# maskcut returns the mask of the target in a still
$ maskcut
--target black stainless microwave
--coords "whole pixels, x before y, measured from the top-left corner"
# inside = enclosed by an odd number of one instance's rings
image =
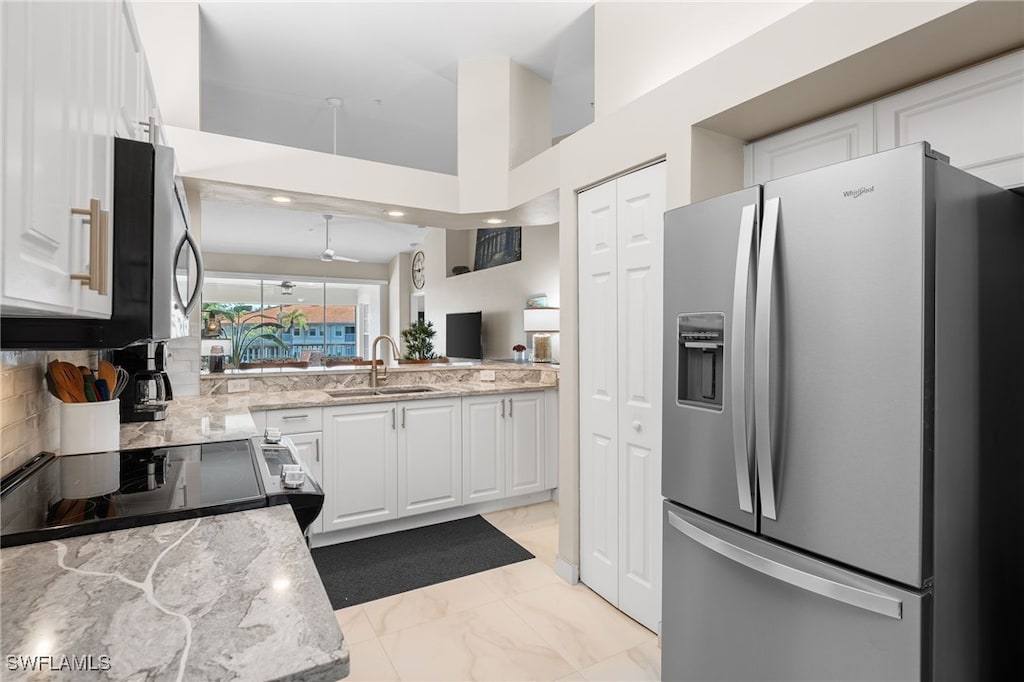
[[[69,318],[4,317],[0,326],[0,348],[84,349],[115,348],[189,335],[188,316],[199,302],[203,278],[203,265],[199,247],[188,228],[188,212],[183,189],[176,177],[173,149],[145,142],[115,138],[113,172],[113,260],[111,294],[112,313],[109,320]]]

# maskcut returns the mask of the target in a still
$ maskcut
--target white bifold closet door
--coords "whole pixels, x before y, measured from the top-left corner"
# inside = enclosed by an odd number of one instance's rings
[[[661,618],[661,443],[663,231],[665,204],[665,163],[657,163],[578,194],[580,417],[580,485],[581,581],[641,624],[657,632]]]

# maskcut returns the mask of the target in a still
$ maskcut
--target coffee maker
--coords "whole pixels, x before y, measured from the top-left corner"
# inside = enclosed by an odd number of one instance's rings
[[[121,422],[159,421],[167,418],[167,402],[173,399],[173,392],[169,378],[166,373],[167,355],[166,344],[162,342],[134,345],[113,352],[113,363],[122,367],[129,373],[128,385],[119,396]]]

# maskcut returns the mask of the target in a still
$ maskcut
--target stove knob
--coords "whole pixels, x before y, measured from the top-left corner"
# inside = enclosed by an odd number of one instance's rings
[[[265,442],[275,444],[280,443],[281,439],[281,432],[279,428],[273,427],[266,427],[264,438]]]
[[[283,486],[287,488],[300,488],[304,485],[305,475],[300,465],[283,465],[281,476]]]

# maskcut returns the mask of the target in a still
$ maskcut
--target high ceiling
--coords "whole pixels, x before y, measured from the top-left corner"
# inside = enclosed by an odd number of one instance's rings
[[[569,134],[592,122],[594,51],[592,2],[230,2],[200,1],[201,28],[202,130],[325,152],[342,155],[451,174],[456,174],[457,63],[461,58],[508,57],[552,82],[552,138]],[[341,105],[334,110],[326,99],[339,98]]]
[[[201,0],[201,129],[211,132],[450,174],[457,173],[456,93],[458,60],[466,58],[506,56],[552,82],[552,138],[572,133],[593,121],[593,2],[237,2]],[[339,254],[374,263],[385,262],[423,240],[422,228],[365,217],[372,212],[303,196],[291,209],[268,207],[261,191],[242,188],[206,188],[203,205],[203,249],[211,252],[316,259],[324,247],[324,211],[338,215],[331,223],[332,246]],[[429,216],[409,215],[405,219],[433,225]],[[342,100],[336,111],[327,102],[327,97]],[[476,226],[482,220],[475,216],[466,219]]]

